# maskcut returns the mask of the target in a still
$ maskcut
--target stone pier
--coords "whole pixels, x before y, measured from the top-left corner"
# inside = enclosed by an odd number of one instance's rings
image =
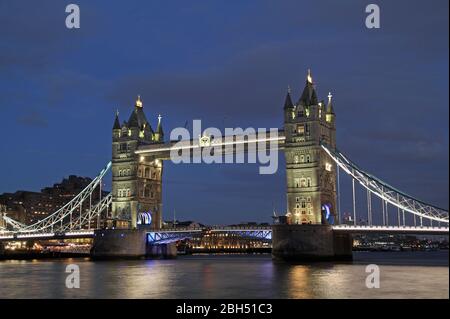
[[[275,259],[290,261],[314,261],[337,260],[352,260],[352,238],[350,234],[338,234],[334,232],[331,226],[327,225],[273,225],[273,232],[272,239],[273,243],[272,254]]]
[[[93,246],[91,250],[91,257],[94,259],[128,259],[151,258],[172,258],[176,257],[177,251],[174,243],[169,244],[153,245],[148,244],[147,239],[147,234],[148,230],[142,229],[135,229],[131,230],[127,229],[109,229],[107,230],[97,230],[94,235]]]

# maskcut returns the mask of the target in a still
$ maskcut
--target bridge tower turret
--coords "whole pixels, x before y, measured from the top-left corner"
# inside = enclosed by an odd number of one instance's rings
[[[318,100],[316,90],[310,70],[308,70],[307,80],[301,96],[296,104],[292,106],[290,91],[287,95],[284,110],[285,152],[287,184],[287,220],[289,224],[333,224],[338,222],[337,214],[336,181],[336,166],[321,147],[321,143],[325,143],[331,147],[335,148],[335,116],[330,93],[327,107],[324,102]]]
[[[162,134],[157,136],[148,121],[143,110],[143,100],[138,96],[133,110],[127,122],[120,125],[118,113],[116,113],[113,129],[112,154],[112,217],[116,227],[125,228],[136,228],[138,224],[138,218],[140,213],[146,213],[151,212],[152,220],[151,227],[158,230],[161,226],[162,214],[162,161],[156,159],[138,156],[135,152],[141,145],[145,145],[162,142]]]

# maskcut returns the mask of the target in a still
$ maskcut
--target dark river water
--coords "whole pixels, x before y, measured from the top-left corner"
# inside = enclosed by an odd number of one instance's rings
[[[350,263],[287,264],[272,261],[270,255],[210,255],[184,256],[171,260],[103,261],[94,262],[87,259],[35,260],[33,261],[0,261],[0,298],[449,298],[449,258],[448,251],[431,252],[354,252],[354,261]],[[66,266],[73,263],[80,267],[80,288],[66,288]],[[380,270],[380,288],[366,288],[366,268],[367,264],[377,264]]]

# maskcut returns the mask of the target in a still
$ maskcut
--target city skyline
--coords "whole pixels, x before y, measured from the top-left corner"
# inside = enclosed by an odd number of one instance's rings
[[[386,13],[381,30],[369,31],[363,27],[363,5],[350,4],[337,7],[330,2],[327,7],[336,9],[313,30],[302,31],[308,20],[283,25],[300,6],[288,1],[277,6],[266,1],[257,8],[260,13],[253,26],[245,21],[257,4],[253,2],[243,6],[227,5],[226,10],[238,10],[243,15],[233,15],[233,20],[240,28],[227,28],[227,22],[211,12],[222,11],[219,4],[209,4],[208,16],[201,16],[202,9],[164,5],[141,15],[131,4],[124,13],[117,4],[105,7],[80,1],[83,14],[81,30],[74,32],[52,28],[63,20],[58,6],[48,4],[43,6],[48,19],[37,22],[36,29],[47,33],[45,50],[28,32],[36,26],[26,19],[33,11],[21,9],[21,18],[15,20],[1,19],[2,31],[15,35],[11,50],[1,50],[0,61],[2,91],[0,105],[0,116],[7,119],[4,130],[11,136],[2,146],[4,172],[0,192],[12,192],[19,189],[35,190],[71,174],[94,177],[111,157],[110,134],[116,109],[127,116],[133,107],[136,95],[142,95],[147,116],[155,125],[158,114],[162,114],[166,137],[171,129],[197,118],[207,122],[208,126],[281,127],[283,103],[287,85],[291,85],[295,101],[303,89],[306,68],[311,68],[317,84],[320,99],[325,99],[329,90],[333,93],[337,119],[337,145],[357,163],[383,179],[396,182],[395,186],[428,202],[448,208],[448,107],[448,73],[448,35],[436,31],[445,27],[449,3],[439,2],[443,8],[424,8],[414,1],[407,18],[403,15],[401,2],[394,4],[383,3]],[[167,164],[165,168],[164,197],[164,216],[166,220],[176,210],[181,219],[190,219],[208,223],[241,222],[242,216],[249,220],[268,221],[273,206],[281,213],[285,207],[285,176],[282,170],[274,176],[259,176],[256,165],[196,166]],[[157,15],[173,9],[178,22],[170,25]],[[196,32],[192,44],[182,52],[185,31]],[[315,12],[320,8],[306,3],[302,10]],[[119,36],[124,46],[117,47],[113,33]],[[312,52],[307,52],[308,40],[315,44]],[[26,164],[31,156],[37,163],[31,167]],[[102,48],[112,50],[107,56],[100,54]],[[158,33],[146,33],[152,26],[158,29]],[[351,32],[352,43],[343,44]],[[206,23],[213,25],[213,29],[204,29]],[[103,19],[95,19],[100,9]],[[121,24],[112,23],[119,16]],[[338,56],[340,61],[333,61],[332,56]],[[411,22],[404,25],[398,19]],[[414,63],[415,59],[428,62]],[[17,54],[19,48],[27,50]],[[425,15],[424,10],[434,11]]]

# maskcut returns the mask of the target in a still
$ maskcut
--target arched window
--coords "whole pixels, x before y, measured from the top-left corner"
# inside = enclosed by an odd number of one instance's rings
[[[310,155],[306,155],[306,162],[309,163],[310,163],[311,160]]]
[[[128,188],[126,193],[127,197],[130,197],[131,195],[131,190],[129,189]]]
[[[146,167],[144,171],[144,176],[145,178],[149,178],[150,171],[148,167]]]
[[[300,181],[300,187],[306,187],[306,179],[305,178],[301,178]]]
[[[311,178],[308,177],[307,180],[307,187],[311,187],[312,186],[312,182]]]
[[[296,155],[294,157],[294,162],[296,165],[299,161],[299,157],[300,156]]]
[[[122,170],[119,170],[119,177],[122,177]]]
[[[304,155],[301,155],[300,158],[300,162],[303,163],[304,163]]]
[[[118,191],[118,197],[122,197],[122,191],[120,188]]]
[[[131,169],[127,169],[127,176],[130,176],[131,174]]]

